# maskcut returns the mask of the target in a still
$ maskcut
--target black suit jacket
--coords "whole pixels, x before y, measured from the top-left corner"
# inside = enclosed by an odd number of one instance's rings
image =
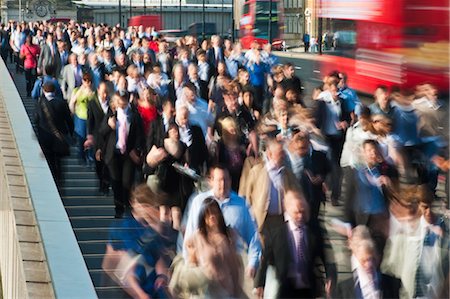
[[[289,269],[294,260],[292,253],[289,234],[290,232],[287,221],[281,225],[273,227],[269,227],[265,234],[263,252],[260,266],[255,278],[255,286],[258,287],[264,286],[265,282],[267,267],[270,263],[276,268],[276,275],[280,285],[280,293],[286,292],[286,289],[290,287],[288,275]],[[318,296],[321,295],[316,292],[317,286],[315,273],[315,262],[316,258],[320,258],[326,267],[327,266],[323,249],[323,241],[320,234],[318,232],[319,228],[314,226],[307,225],[307,250],[306,254],[307,260],[307,270],[311,289],[314,294]]]
[[[176,99],[177,101],[177,96],[175,88],[175,84],[173,80],[168,84],[168,98],[175,106]],[[185,83],[183,80],[182,85]]]
[[[208,93],[209,95],[208,84],[208,83],[202,80],[198,79],[197,81],[199,86],[198,89],[196,86],[197,91],[197,95],[201,98],[208,102],[209,98]],[[194,81],[191,80],[190,82],[194,84],[195,87],[195,85]]]
[[[336,289],[335,296],[334,294],[333,298],[340,298],[344,299],[351,298],[362,298],[360,286],[358,281],[355,281],[355,278],[352,277],[339,283]],[[399,290],[401,286],[401,280],[385,274],[380,274],[380,288],[384,299],[390,298],[399,298]]]
[[[318,216],[319,209],[320,207],[320,203],[326,199],[325,194],[323,191],[322,184],[313,185],[307,171],[313,176],[317,176],[320,175],[324,180],[330,171],[330,163],[325,153],[316,150],[312,150],[311,156],[306,159],[303,173],[300,179],[300,183],[306,198],[311,208],[311,220]]]
[[[126,151],[124,155],[129,155],[130,152],[134,150],[140,152],[144,149],[143,126],[142,120],[137,110],[131,106],[128,115],[130,123],[130,127],[127,139],[126,146]],[[103,154],[103,159],[106,165],[112,162],[114,158],[116,150],[117,138],[116,130],[113,130],[108,124],[108,119],[113,116],[115,116],[115,114],[110,108],[105,116],[103,121],[99,130],[99,134],[103,137],[104,141],[102,150]]]
[[[64,135],[68,134],[72,135],[74,131],[74,126],[70,111],[67,102],[59,98],[54,99],[48,102],[44,96],[36,103],[35,116],[35,122],[37,126],[38,130],[38,139],[44,149],[50,149],[53,142],[56,137],[53,133],[49,125],[48,126],[49,121],[47,117],[42,108],[40,101],[46,101],[42,104],[46,104],[49,112],[53,120],[53,124],[58,131]]]
[[[325,101],[321,100],[315,100],[313,104],[314,117],[316,121],[316,126],[323,132],[327,121],[329,121],[326,116],[327,114],[326,109],[328,109],[326,105],[328,104]],[[351,119],[350,112],[345,110],[345,104],[344,106],[342,102],[340,99],[341,105],[341,113],[339,121],[345,121],[350,124]],[[341,136],[345,136],[345,131],[341,129]]]
[[[88,115],[87,124],[88,134],[93,135],[95,143],[95,149],[102,149],[104,141],[103,137],[100,133],[100,127],[101,127],[105,117],[105,113],[104,113],[98,98],[97,96],[96,99],[88,102]]]
[[[202,129],[198,126],[194,125],[190,126],[192,137],[192,144],[188,147],[187,152],[187,163],[189,164],[190,168],[195,169],[198,174],[200,174],[201,167],[204,163],[204,162],[208,161],[208,151],[206,145],[205,140]]]
[[[47,106],[52,117],[55,127],[63,134],[73,134],[74,126],[70,111],[67,102],[59,98],[55,99],[47,102]],[[35,123],[40,127],[44,129],[49,129],[47,119],[43,113],[39,101],[38,101],[36,105]],[[43,96],[42,100],[46,100]]]
[[[222,47],[220,47],[219,58],[217,61],[216,58],[215,51],[213,47],[211,47],[207,52],[207,58],[209,65],[210,63],[211,76],[213,76],[217,75],[217,68],[218,62],[222,61],[223,63],[224,59],[224,51]]]

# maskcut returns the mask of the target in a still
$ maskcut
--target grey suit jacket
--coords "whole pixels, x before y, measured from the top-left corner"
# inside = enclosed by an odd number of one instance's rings
[[[38,68],[43,73],[41,74],[45,74],[45,67],[50,64],[54,64],[55,66],[55,77],[59,77],[60,76],[61,68],[61,61],[60,57],[59,52],[56,46],[55,47],[54,56],[52,56],[52,53],[50,47],[46,44],[42,47],[38,62]]]
[[[64,99],[68,101],[70,101],[71,96],[76,84],[75,75],[73,70],[72,65],[68,64],[68,65],[64,66],[61,76],[60,81],[60,83]],[[81,70],[80,71],[82,74]]]

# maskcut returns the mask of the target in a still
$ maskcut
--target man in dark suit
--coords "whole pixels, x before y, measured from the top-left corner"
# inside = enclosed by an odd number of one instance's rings
[[[58,97],[54,83],[50,81],[43,83],[43,91],[36,106],[35,120],[38,130],[38,139],[49,165],[50,169],[57,184],[58,184],[61,179],[61,172],[60,161],[61,157],[60,153],[56,152],[55,143],[61,137],[69,135],[73,135],[74,130],[74,126],[67,102]]]
[[[181,64],[175,64],[173,68],[172,80],[171,81],[168,85],[168,97],[171,101],[174,105],[176,101],[180,98],[181,98],[183,86],[184,86],[185,81],[183,65]]]
[[[192,83],[195,86],[196,90],[196,95],[206,101],[208,101],[208,83],[202,80],[200,80],[198,73],[198,68],[197,64],[193,63],[190,63],[188,67],[188,81]]]
[[[99,191],[107,195],[109,188],[109,181],[107,167],[106,167],[102,158],[102,150],[104,141],[99,131],[109,107],[109,103],[108,88],[105,82],[101,82],[97,91],[97,95],[96,100],[88,101],[88,118],[87,125],[88,133],[85,145],[94,147],[96,162],[96,171],[100,184]]]
[[[177,109],[175,123],[179,126],[180,140],[186,144],[187,148],[187,162],[190,168],[194,169],[197,173],[197,174],[201,175],[203,166],[206,161],[208,161],[208,152],[205,141],[204,135],[202,129],[198,126],[189,124],[189,109],[185,106],[181,106]]]
[[[317,221],[320,207],[320,203],[326,201],[326,196],[322,186],[325,179],[330,170],[330,163],[325,153],[313,149],[310,143],[309,134],[305,131],[298,131],[292,138],[289,143],[287,148],[287,152],[291,168],[301,186],[311,210],[311,221]]]
[[[309,208],[307,203],[300,191],[293,189],[288,189],[284,196],[285,211],[284,218],[284,223],[267,229],[264,239],[263,253],[260,266],[255,279],[255,284],[258,296],[262,296],[266,280],[266,273],[268,265],[271,264],[275,267],[276,276],[280,286],[277,298],[315,298],[320,296],[318,289],[322,289],[316,279],[314,271],[316,267],[316,258],[320,258],[324,264],[327,271],[327,277],[331,277],[330,272],[327,266],[323,249],[323,242],[320,236],[317,232],[319,228],[308,224],[309,212]],[[331,280],[327,281],[327,293],[329,294]]]
[[[50,64],[54,65],[56,77],[58,77],[61,71],[61,60],[59,52],[55,44],[54,39],[53,33],[47,33],[46,44],[42,47],[38,62],[38,73],[46,75],[45,70],[46,70],[46,66]]]
[[[316,103],[315,113],[316,125],[321,131],[325,138],[330,149],[331,157],[331,172],[329,178],[329,186],[331,190],[331,201],[333,205],[338,205],[338,201],[340,197],[342,178],[342,170],[339,163],[345,138],[345,132],[351,120],[350,113],[347,112],[339,99],[338,90],[338,78],[332,78],[329,83],[329,89],[321,93]]]
[[[107,113],[100,129],[100,133],[104,140],[104,145],[102,150],[104,162],[108,169],[111,180],[114,196],[116,218],[122,218],[126,208],[129,207],[129,198],[136,168],[140,165],[140,153],[144,147],[143,130],[142,120],[138,112],[129,105],[129,93],[122,94],[115,93],[112,99],[115,110],[109,109]]]
[[[216,75],[217,73],[217,67],[219,62],[224,62],[224,54],[223,49],[221,45],[221,40],[220,36],[214,34],[211,38],[211,47],[208,51],[207,53],[208,61],[210,65],[212,68],[212,75]]]
[[[351,260],[353,276],[339,283],[335,291],[333,298],[355,298],[359,299],[380,298],[399,298],[399,290],[402,284],[400,279],[381,273],[378,268],[378,260],[374,242],[370,239],[370,235],[367,229],[361,225],[353,229],[350,245],[352,252]]]

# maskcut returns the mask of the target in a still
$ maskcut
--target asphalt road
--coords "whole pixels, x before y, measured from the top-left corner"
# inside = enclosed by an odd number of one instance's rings
[[[281,65],[289,62],[294,64],[296,70],[295,72],[297,76],[301,79],[304,89],[304,100],[308,106],[311,100],[311,95],[314,88],[320,86],[322,82],[322,78],[326,75],[320,72],[320,67],[318,61],[313,58],[317,55],[315,54],[308,54],[298,53],[300,54],[293,53],[289,55],[292,57],[287,57],[285,53],[279,55]],[[370,95],[358,93],[358,95],[363,104],[367,105],[372,103],[374,101]]]

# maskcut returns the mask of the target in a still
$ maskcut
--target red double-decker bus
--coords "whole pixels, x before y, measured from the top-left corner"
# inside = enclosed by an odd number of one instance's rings
[[[252,42],[256,41],[261,45],[268,44],[271,35],[272,40],[272,44],[275,49],[281,49],[282,44],[283,24],[283,9],[281,0],[249,0],[244,3],[242,13],[240,16],[240,41],[243,47],[249,49]],[[269,22],[270,24],[270,31],[269,28]]]
[[[420,83],[427,82],[435,84],[443,92],[448,93],[449,85],[449,0],[337,0],[318,0],[320,3],[319,16],[322,28],[323,56],[318,60],[322,74],[326,74],[334,70],[338,70],[347,73],[350,79],[350,85],[357,90],[371,94],[379,84],[390,86],[412,87]]]

